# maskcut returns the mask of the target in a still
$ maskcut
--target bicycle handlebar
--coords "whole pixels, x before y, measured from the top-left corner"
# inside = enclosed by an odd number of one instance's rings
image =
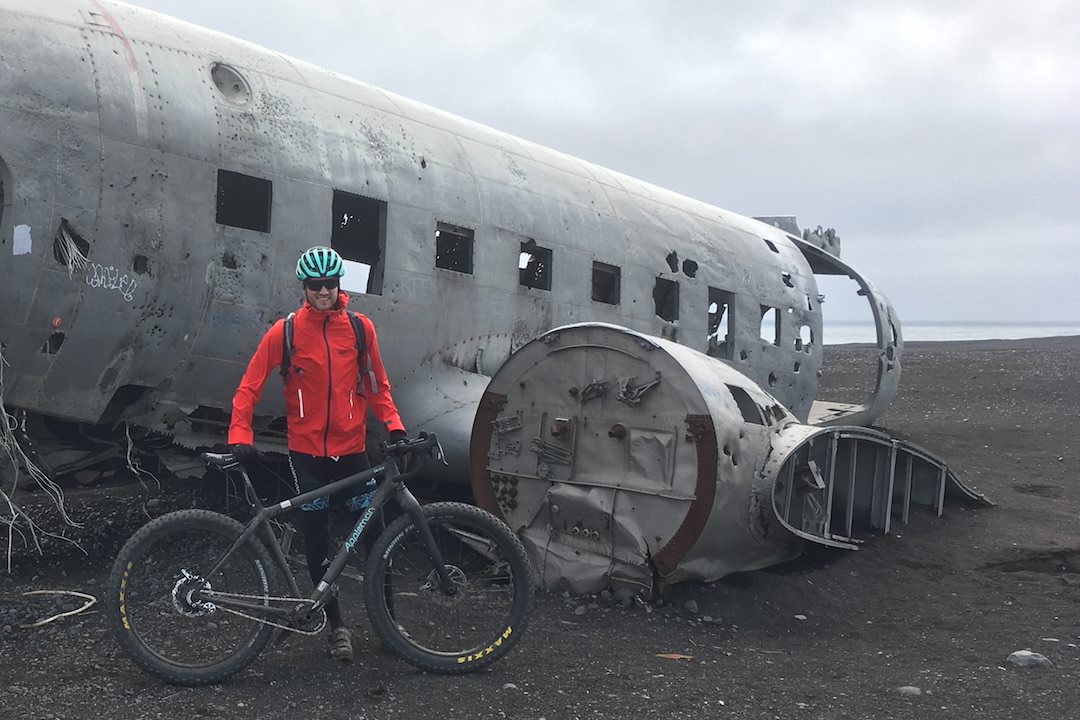
[[[380,443],[380,448],[384,454],[392,454],[400,457],[407,453],[413,454],[423,450],[431,450],[438,447],[438,458],[442,459],[442,452],[435,433],[429,433],[425,431],[421,431],[416,438],[402,440],[392,444],[384,442]],[[239,463],[232,453],[218,453],[204,452],[199,455],[207,464],[220,469],[228,469]],[[415,469],[406,474],[415,474]]]

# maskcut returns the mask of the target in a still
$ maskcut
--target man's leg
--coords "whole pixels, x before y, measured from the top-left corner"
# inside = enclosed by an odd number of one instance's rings
[[[309,573],[314,587],[322,580],[329,562],[328,558],[329,546],[329,497],[322,497],[301,506],[302,525],[304,534],[305,554]],[[298,453],[290,452],[289,461],[297,493],[303,493],[318,489],[327,483],[327,477],[325,464],[331,460],[324,458],[318,458]],[[335,630],[344,626],[338,600],[335,595],[326,604],[325,609],[331,629]]]

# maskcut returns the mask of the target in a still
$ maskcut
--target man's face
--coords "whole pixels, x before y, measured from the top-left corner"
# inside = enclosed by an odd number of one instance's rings
[[[305,297],[310,305],[317,310],[324,311],[333,309],[337,305],[339,290],[339,281],[335,278],[325,279],[305,280],[304,285]]]

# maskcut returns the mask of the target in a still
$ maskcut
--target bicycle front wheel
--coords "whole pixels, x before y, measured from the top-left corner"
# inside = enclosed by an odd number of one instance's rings
[[[257,607],[268,605],[273,585],[273,568],[264,545],[249,539],[236,549],[213,575],[208,574],[243,531],[243,526],[232,518],[207,510],[184,510],[162,516],[142,527],[123,547],[116,560],[109,581],[111,600],[110,614],[120,642],[140,667],[167,682],[185,685],[201,685],[219,681],[243,668],[259,654],[271,637],[273,627],[257,620],[257,610],[246,609],[240,614],[214,602],[214,594],[226,594]]]
[[[473,672],[489,665],[507,653],[521,637],[526,627],[532,596],[532,580],[526,551],[510,529],[490,513],[469,505],[445,502],[424,506],[422,510],[454,587],[452,593],[444,592],[420,530],[407,515],[398,518],[381,535],[367,558],[363,596],[372,626],[382,641],[409,663],[427,671],[449,674]]]

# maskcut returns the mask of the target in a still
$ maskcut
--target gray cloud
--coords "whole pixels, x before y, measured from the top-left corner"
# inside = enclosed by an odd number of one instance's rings
[[[764,4],[701,2],[499,2],[495,0],[295,3],[144,0],[138,4],[217,29],[745,215],[795,213],[804,225],[834,225],[844,240],[844,257],[888,293],[905,319],[1080,321],[1080,285],[1070,277],[1080,266],[1080,169],[1080,6],[1065,2],[799,2],[792,0]],[[855,306],[840,302],[827,311],[851,317]]]

